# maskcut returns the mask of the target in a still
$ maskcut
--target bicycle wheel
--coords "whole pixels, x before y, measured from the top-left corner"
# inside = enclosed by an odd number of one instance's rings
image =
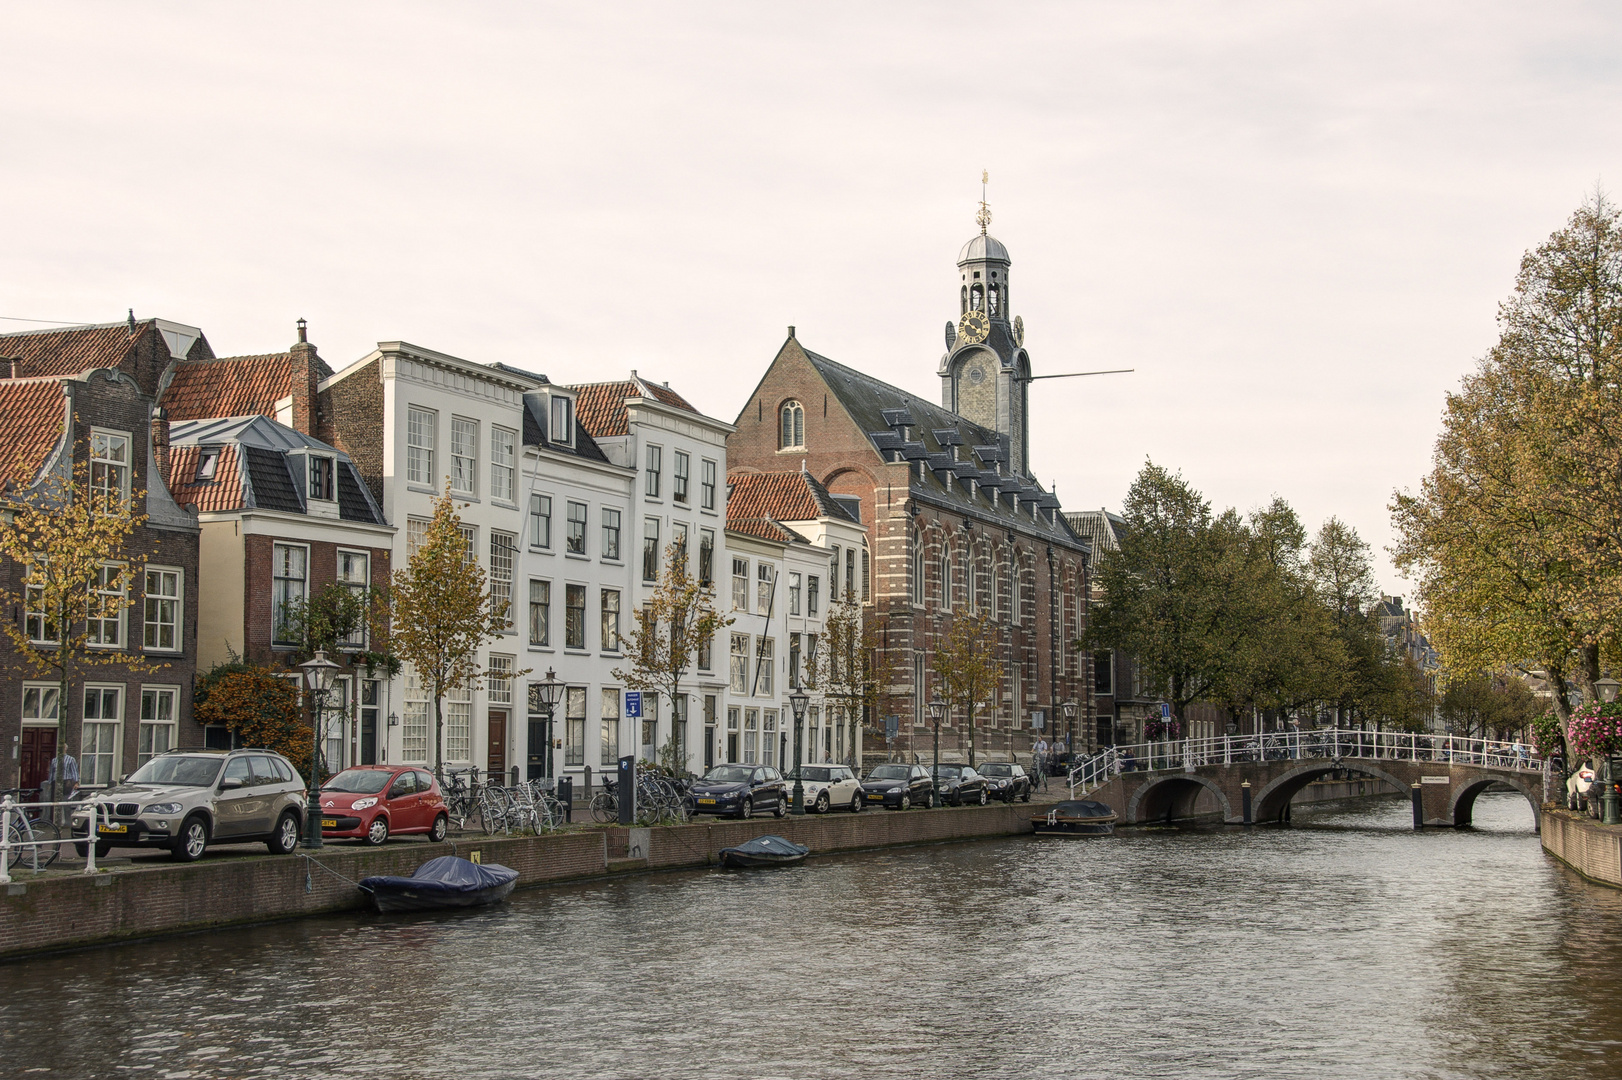
[[[60,839],[60,829],[48,820],[40,819],[25,822],[13,821],[10,830],[11,849],[8,869],[15,866],[20,862],[28,869],[37,870],[44,869],[53,863],[59,855],[60,844],[50,842]]]
[[[601,823],[607,823],[617,820],[618,815],[616,799],[610,792],[600,791],[593,796],[590,808],[594,821]]]

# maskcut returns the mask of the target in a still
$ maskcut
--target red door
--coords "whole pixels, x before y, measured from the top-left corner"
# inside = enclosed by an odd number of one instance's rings
[[[20,775],[19,786],[25,789],[38,788],[46,782],[51,758],[55,755],[57,730],[53,727],[23,726],[20,753]],[[24,795],[27,799],[37,798],[37,795]]]

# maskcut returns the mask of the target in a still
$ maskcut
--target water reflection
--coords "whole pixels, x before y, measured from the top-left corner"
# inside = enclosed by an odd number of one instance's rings
[[[1604,981],[1622,960],[1622,894],[1586,884],[1541,855],[1520,795],[1483,796],[1473,830],[1411,832],[1405,800],[1302,815],[1288,829],[1144,830],[1096,841],[1019,839],[820,858],[791,872],[686,872],[516,895],[503,910],[435,918],[351,916],[132,945],[0,967],[0,1073],[68,1076],[237,1077],[783,1076],[1252,1077],[1524,1077],[1622,1074],[1622,1015]]]

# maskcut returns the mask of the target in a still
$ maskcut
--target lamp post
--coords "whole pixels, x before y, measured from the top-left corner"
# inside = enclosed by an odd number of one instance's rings
[[[940,798],[938,770],[939,764],[939,747],[940,725],[946,714],[947,705],[937,697],[928,702],[927,708],[933,727],[933,748],[934,760],[932,770],[932,804],[939,804]]]
[[[549,667],[543,681],[529,684],[528,690],[530,711],[543,717],[546,735],[546,741],[543,767],[548,781],[553,780],[553,746],[552,723],[555,710],[566,688],[556,677],[553,669]]]
[[[1619,813],[1619,800],[1617,786],[1618,769],[1616,755],[1607,754],[1605,762],[1606,775],[1601,797],[1602,823],[1609,825],[1622,824],[1622,813]],[[1595,682],[1595,691],[1603,703],[1612,703],[1616,701],[1622,684],[1608,675]]]
[[[1074,766],[1077,759],[1075,736],[1075,720],[1078,709],[1078,703],[1073,700],[1067,700],[1060,705],[1067,722],[1069,749],[1071,757],[1070,766]]]
[[[801,774],[802,768],[802,736],[804,719],[809,699],[803,688],[796,686],[789,699],[795,723],[794,740],[794,782],[792,798],[792,814],[805,815],[804,800],[804,792]]]
[[[322,723],[327,695],[333,675],[339,666],[326,658],[323,650],[317,650],[313,658],[300,665],[313,701],[312,756],[308,781],[304,836],[302,846],[307,849],[319,849],[323,847],[321,821],[319,769]]]

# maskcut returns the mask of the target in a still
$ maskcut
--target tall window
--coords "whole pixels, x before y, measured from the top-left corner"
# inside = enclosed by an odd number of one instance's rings
[[[759,709],[746,709],[744,721],[744,739],[743,764],[756,764],[758,757],[759,731]]]
[[[478,547],[477,534],[477,527],[464,524],[459,526],[459,530],[464,542],[464,556],[467,562],[476,564]]]
[[[549,435],[550,441],[567,446],[573,446],[573,401],[566,396],[554,394],[551,397],[551,429]]]
[[[620,647],[620,621],[621,595],[618,590],[601,589],[601,647],[603,652],[618,652]]]
[[[566,551],[571,554],[585,554],[585,540],[588,516],[588,509],[585,503],[570,501],[567,504],[567,520]]]
[[[471,712],[471,689],[464,685],[447,689],[444,707],[444,747],[446,760],[457,762],[470,760]]]
[[[1113,694],[1113,683],[1112,654],[1108,649],[1093,653],[1094,673],[1094,695],[1107,696]]]
[[[689,528],[687,524],[682,522],[673,522],[672,529],[672,553],[675,564],[685,571],[688,565],[689,549]]]
[[[425,541],[430,523],[427,519],[410,517],[407,522],[406,538],[407,542],[407,558],[414,556]]]
[[[820,578],[816,575],[808,575],[807,584],[807,617],[815,617],[819,615],[820,595]]]
[[[530,498],[530,544],[531,548],[548,549],[552,546],[551,531],[552,503],[550,496],[535,494]]]
[[[410,483],[432,486],[436,484],[434,459],[437,421],[437,412],[411,405],[408,409],[407,426],[407,478]]]
[[[621,556],[621,512],[617,509],[604,508],[601,512],[602,518],[602,550],[601,557],[606,560],[619,560]]]
[[[647,464],[645,472],[645,495],[650,498],[659,498],[661,488],[662,448],[658,446],[648,446],[647,451]]]
[[[780,448],[787,449],[804,447],[804,409],[797,400],[790,400],[781,407],[781,414]]]
[[[749,634],[733,633],[730,636],[730,663],[729,674],[731,691],[736,694],[748,694]]]
[[[856,571],[856,548],[846,548],[845,557],[845,588],[847,596],[855,597],[858,586]]]
[[[603,688],[601,692],[600,737],[600,764],[606,768],[616,766],[619,756],[620,708],[620,691],[616,688]]]
[[[129,497],[130,465],[130,440],[128,435],[93,430],[90,443],[90,454],[92,499],[104,505],[120,505]]]
[[[172,651],[180,647],[179,627],[181,592],[181,574],[180,570],[148,566],[144,573],[144,599],[143,644],[146,650]]]
[[[83,731],[80,764],[81,783],[87,786],[106,786],[111,784],[116,764],[117,753],[121,740],[119,736],[122,717],[122,687],[86,686],[84,692]]]
[[[707,672],[712,670],[713,664],[712,650],[713,644],[712,638],[707,635],[698,640],[696,645],[697,663],[699,670]]]
[[[585,750],[586,687],[569,686],[565,691],[565,766],[579,766],[584,764]]]
[[[951,561],[949,551],[943,550],[940,560],[940,584],[941,602],[944,609],[950,611],[952,606],[952,594]]]
[[[57,632],[55,624],[44,609],[43,586],[27,585],[25,589],[25,631],[31,643],[55,643],[57,639]],[[35,571],[35,566],[31,563],[27,571],[30,578]]]
[[[762,752],[762,763],[771,767],[775,762],[775,752],[777,748],[777,738],[778,710],[772,709],[766,709],[763,713]]]
[[[756,611],[765,615],[772,610],[775,581],[775,566],[763,560],[757,566]]]
[[[647,582],[657,581],[659,574],[659,538],[660,522],[658,518],[645,518],[644,531],[642,578]]]
[[[910,591],[911,602],[920,605],[924,602],[924,569],[925,565],[922,538],[914,538],[912,557],[912,577]],[[968,580],[972,584],[972,573]]]
[[[797,616],[801,614],[802,576],[800,572],[788,572],[788,615]]]
[[[330,501],[335,500],[334,473],[334,458],[324,455],[310,454],[306,455],[308,488],[308,498],[313,500]]]
[[[490,592],[493,609],[504,612],[502,617],[508,630],[512,629],[514,622],[512,585],[517,538],[514,534],[492,530],[490,541]]]
[[[702,529],[700,534],[698,572],[699,585],[708,586],[712,584],[714,579],[714,553],[715,535],[713,530],[707,529]]]
[[[732,610],[749,611],[749,563],[747,559],[734,557],[732,561]]]
[[[566,634],[565,647],[571,649],[585,649],[585,627],[586,585],[567,584],[566,589]]]
[[[798,632],[789,634],[789,648],[788,665],[789,685],[792,689],[801,685],[801,669],[802,635]]]
[[[533,646],[548,647],[550,643],[550,582],[545,580],[531,579],[529,585],[529,644]]]
[[[871,601],[870,584],[870,560],[868,548],[864,547],[861,551],[861,598],[864,604]]]
[[[509,655],[491,654],[489,658],[489,669],[486,683],[488,700],[492,704],[512,705],[512,688],[513,682],[511,673],[514,669],[514,657]]]
[[[402,730],[402,757],[405,762],[419,763],[427,761],[429,719],[432,706],[428,690],[415,668],[408,665],[404,667],[405,678],[403,707],[404,711]]]
[[[140,724],[138,736],[137,768],[153,757],[166,752],[174,747],[177,688],[169,687],[147,687],[142,689]]]
[[[370,559],[368,553],[355,551],[338,551],[337,556],[337,579],[361,605],[362,613],[370,611],[370,605],[366,603],[370,584]],[[364,616],[351,635],[338,643],[345,647],[356,649],[367,648],[368,630]]]
[[[840,560],[841,548],[836,544],[832,549],[832,555],[830,561],[829,573],[831,602],[837,602],[841,597],[840,580]]]
[[[674,452],[672,497],[673,501],[686,504],[689,500],[690,459],[687,453],[679,450]]]
[[[716,462],[706,459],[701,461],[701,505],[704,510],[715,510],[716,483],[717,469]]]
[[[492,498],[511,502],[515,501],[515,464],[516,432],[501,427],[491,426],[491,439],[490,494]]]
[[[453,416],[451,423],[450,456],[450,487],[453,492],[470,496],[477,494],[477,451],[479,435],[479,425],[477,421]]]
[[[116,564],[103,564],[99,569],[97,577],[90,590],[89,615],[86,626],[87,642],[93,645],[116,647],[123,645],[124,594],[125,584],[124,568]]]
[[[769,697],[774,695],[774,638],[763,636],[758,639],[756,675],[754,694]]]

